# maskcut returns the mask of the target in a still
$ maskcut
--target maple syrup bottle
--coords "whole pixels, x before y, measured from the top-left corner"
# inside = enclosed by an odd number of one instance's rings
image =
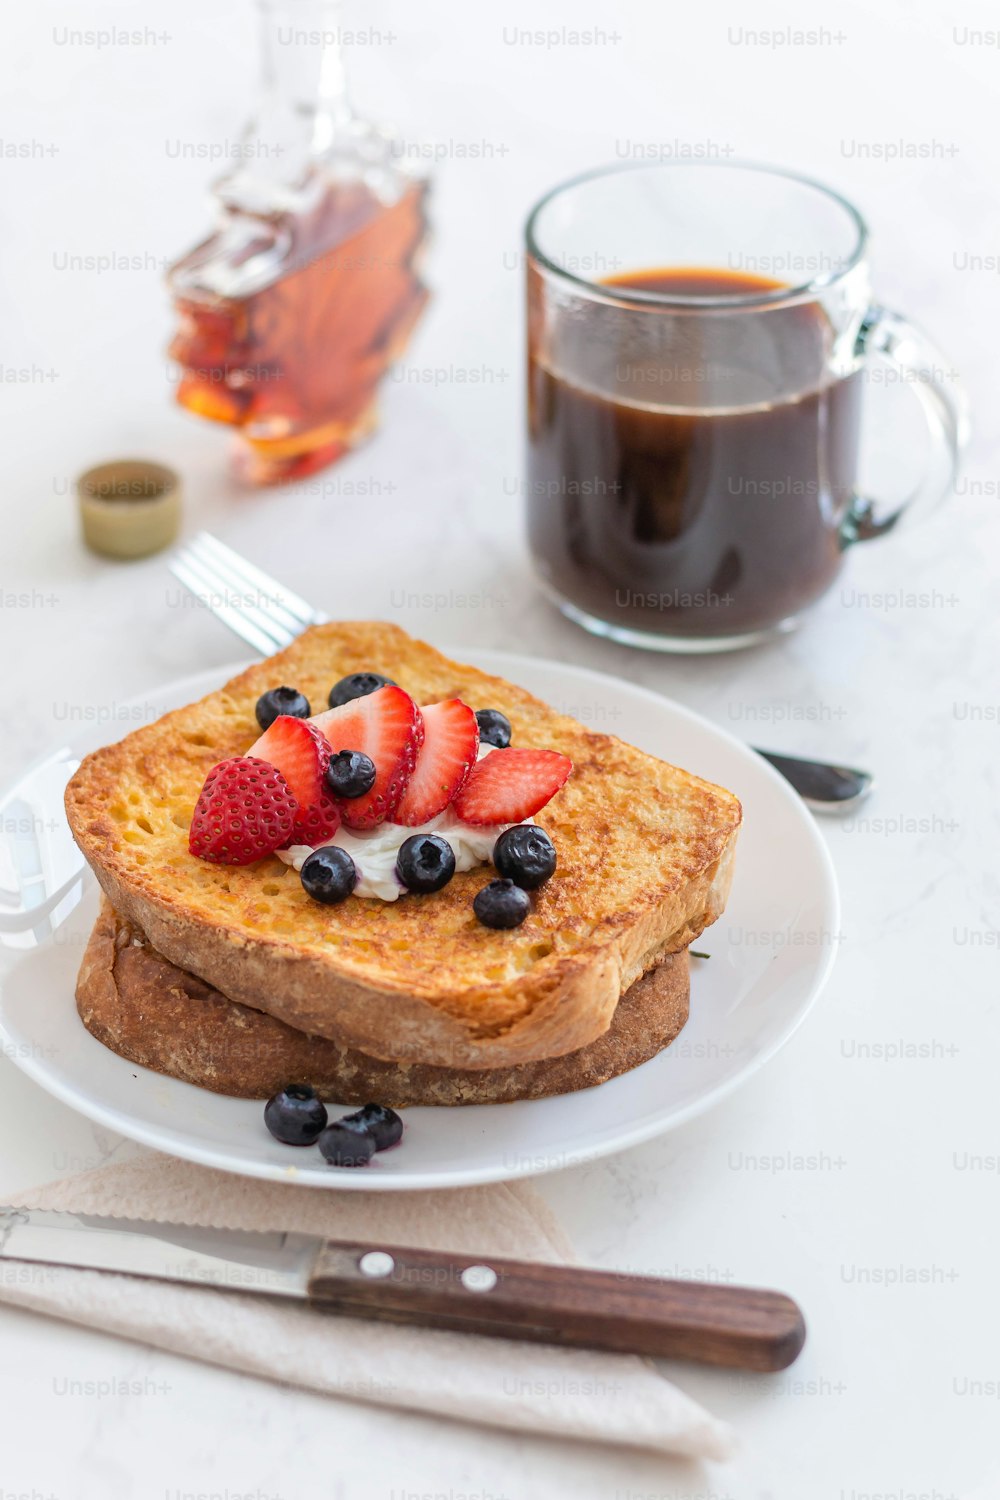
[[[167,271],[179,321],[169,354],[181,367],[176,399],[191,412],[238,429],[237,471],[252,484],[265,485],[300,478],[322,469],[365,438],[376,427],[378,385],[405,345],[428,297],[418,268],[427,233],[425,172],[397,138],[356,115],[348,100],[340,44],[341,28],[339,0],[257,0],[263,23],[263,76],[259,106],[234,152],[234,168],[213,186],[221,211],[217,229]]]

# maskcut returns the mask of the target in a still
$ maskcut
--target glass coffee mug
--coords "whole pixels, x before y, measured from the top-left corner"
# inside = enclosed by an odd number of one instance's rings
[[[565,614],[586,628],[626,643],[672,651],[703,652],[747,645],[793,626],[801,611],[831,587],[849,545],[889,532],[906,509],[945,497],[953,483],[967,426],[964,399],[938,351],[905,320],[871,302],[865,223],[848,201],[806,178],[760,166],[718,163],[673,163],[607,168],[570,181],[544,197],[528,219],[528,518],[530,547],[543,584]],[[858,495],[856,484],[862,406],[873,359],[888,360],[921,402],[932,439],[928,471],[915,493],[887,510]]]

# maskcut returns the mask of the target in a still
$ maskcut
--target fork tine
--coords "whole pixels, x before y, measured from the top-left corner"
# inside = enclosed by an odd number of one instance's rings
[[[214,560],[220,566],[228,569],[237,577],[265,595],[269,605],[273,605],[299,622],[299,630],[316,623],[321,623],[325,618],[305,600],[231,549],[210,533],[203,531],[195,536],[192,543],[193,550]]]
[[[231,602],[245,613],[253,612],[260,618],[263,629],[269,630],[273,627],[294,637],[301,633],[305,626],[301,619],[286,608],[280,596],[280,586],[261,572],[259,577],[271,586],[269,590],[242,571],[235,568],[196,538],[187,549],[187,559],[206,575],[217,580],[218,586],[233,596]]]
[[[217,576],[205,571],[185,548],[168,561],[169,569],[196,597],[200,597],[209,609],[238,636],[263,655],[268,656],[290,644],[296,633],[272,621],[257,608],[249,609],[230,602],[225,596],[227,592],[225,584]]]

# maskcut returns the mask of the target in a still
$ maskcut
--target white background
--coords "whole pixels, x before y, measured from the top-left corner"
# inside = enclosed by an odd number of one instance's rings
[[[811,1343],[788,1375],[745,1380],[683,1370],[681,1384],[738,1427],[744,1447],[735,1464],[706,1468],[501,1435],[320,1400],[9,1311],[0,1313],[0,1493],[117,1497],[229,1490],[291,1499],[307,1492],[372,1500],[408,1494],[806,1500],[961,1496],[991,1480],[998,1402],[968,1391],[1000,1377],[995,1255],[1000,1177],[968,1161],[997,1155],[998,752],[996,344],[999,276],[970,268],[968,258],[1000,256],[996,134],[1000,49],[961,41],[998,21],[988,7],[879,0],[835,7],[562,3],[356,3],[346,21],[394,33],[386,46],[351,51],[358,105],[445,146],[434,199],[436,297],[408,357],[413,367],[491,370],[486,386],[388,384],[381,435],[314,486],[248,495],[226,477],[227,435],[172,408],[162,265],[207,229],[209,163],[170,156],[168,142],[232,142],[253,97],[255,32],[247,0],[103,5],[36,2],[8,10],[1,54],[4,144],[37,142],[36,155],[3,161],[3,472],[0,495],[3,680],[0,761],[8,777],[97,710],[237,653],[225,630],[197,608],[183,607],[160,559],[117,567],[84,553],[77,538],[70,478],[92,461],[137,453],[174,464],[185,476],[188,529],[207,525],[335,615],[390,618],[441,645],[471,641],[590,664],[652,685],[753,741],[872,766],[880,788],[858,822],[826,829],[844,891],[843,943],[833,981],[807,1025],[766,1072],[710,1116],[630,1154],[541,1181],[585,1259],[652,1271],[722,1274],[791,1291],[807,1308]],[[794,637],[755,652],[699,662],[656,659],[592,641],[552,613],[529,579],[513,482],[522,471],[520,226],[530,201],[560,177],[625,155],[634,142],[734,151],[819,175],[852,197],[872,223],[878,293],[926,326],[965,374],[978,426],[960,493],[930,521],[853,555],[844,578]],[[0,1059],[0,1191],[93,1165],[122,1148],[61,1108]],[[921,451],[873,414],[874,472],[887,485],[912,472]],[[149,27],[144,47],[62,45],[62,28]],[[600,28],[599,45],[509,45],[511,28]],[[825,26],[823,46],[738,45],[741,30]],[[139,1379],[147,1394],[115,1400],[59,1395],[64,1381]],[[142,269],[108,274],[64,269],[65,256],[138,256]],[[861,159],[858,143],[928,147],[923,160]],[[916,1045],[919,1055],[880,1060],[857,1053],[864,1044]],[[450,589],[481,594],[476,608],[419,597]],[[894,1286],[860,1284],[885,1267],[917,1280]],[[341,487],[360,480],[380,493],[359,505]],[[785,1171],[747,1170],[746,1157],[781,1159]],[[478,141],[487,160],[462,157]]]

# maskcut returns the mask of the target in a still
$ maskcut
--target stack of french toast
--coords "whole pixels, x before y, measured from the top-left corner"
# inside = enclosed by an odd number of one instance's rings
[[[100,1042],[134,1063],[223,1094],[264,1099],[294,1079],[345,1105],[375,1099],[392,1106],[503,1102],[591,1088],[652,1058],[680,1033],[689,1008],[688,945],[721,914],[729,888],[741,809],[734,795],[555,710],[512,683],[453,661],[390,624],[339,623],[313,627],[283,653],[253,666],[221,689],[87,757],[68,785],[65,803],[73,833],[103,890],[104,900],[81,967],[76,1000],[83,1023]],[[420,870],[442,845],[462,847],[458,865],[444,847],[445,879],[420,881]],[[400,849],[387,896],[365,864]],[[333,686],[365,677],[365,696],[327,710]],[[474,743],[471,721],[508,727],[500,741]],[[373,791],[355,799],[341,793],[370,763]],[[261,702],[301,706],[265,725]],[[405,747],[387,733],[391,724],[413,722]]]

